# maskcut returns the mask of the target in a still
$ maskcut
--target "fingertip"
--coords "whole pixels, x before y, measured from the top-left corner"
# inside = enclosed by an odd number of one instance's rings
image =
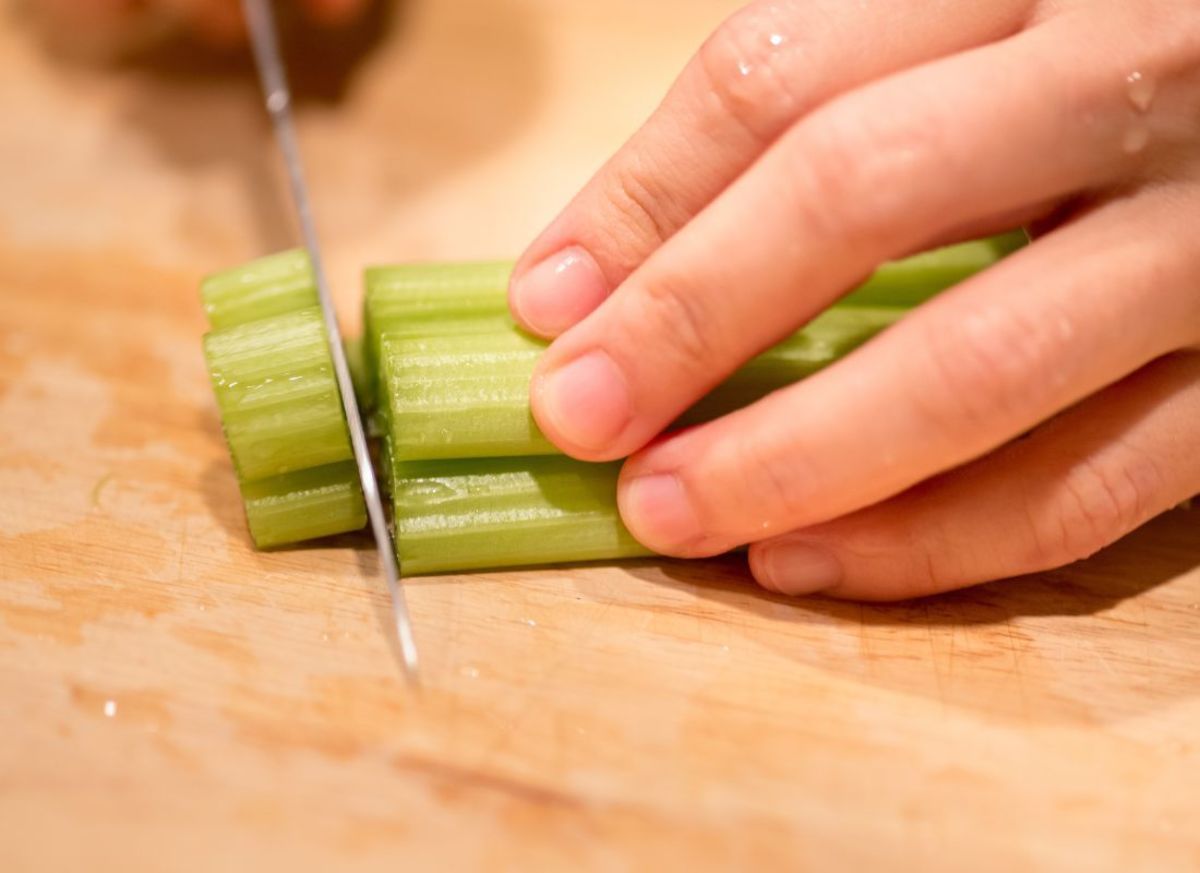
[[[608,295],[608,283],[595,258],[581,246],[569,246],[528,267],[515,271],[508,292],[509,306],[514,319],[527,331],[543,337],[552,338],[562,333],[583,319],[600,305]]]
[[[622,457],[617,441],[633,418],[633,406],[624,375],[610,356],[602,349],[594,348],[560,362],[553,359],[553,349],[535,371],[531,387],[531,410],[536,423],[543,434],[568,455],[586,461],[608,461]]]
[[[750,549],[749,561],[752,574],[762,587],[774,592],[792,596],[801,596],[819,593],[830,593],[844,582],[845,572],[842,562],[826,544],[787,537],[755,544]]]
[[[621,479],[618,490],[618,505],[624,522],[637,541],[657,552],[677,557],[693,557],[695,545],[702,535],[702,529],[694,507],[677,475],[671,472],[655,473]]]

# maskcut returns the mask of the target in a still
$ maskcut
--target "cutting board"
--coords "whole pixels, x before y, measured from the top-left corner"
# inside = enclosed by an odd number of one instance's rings
[[[1085,564],[915,603],[874,606],[772,597],[754,587],[740,561],[659,561],[412,579],[407,588],[425,668],[419,691],[401,683],[386,640],[387,603],[368,541],[356,536],[265,555],[251,550],[200,357],[196,281],[204,271],[288,245],[294,237],[268,133],[245,65],[217,69],[170,60],[96,69],[51,59],[16,19],[0,23],[0,869],[13,870],[456,869],[975,869],[1197,870],[1200,858],[1200,543],[1196,513],[1171,512]],[[649,110],[677,68],[732,4],[714,1],[414,0],[402,8],[335,89],[301,106],[300,129],[342,314],[356,324],[361,265],[394,259],[512,256]],[[320,80],[322,55],[299,61]]]

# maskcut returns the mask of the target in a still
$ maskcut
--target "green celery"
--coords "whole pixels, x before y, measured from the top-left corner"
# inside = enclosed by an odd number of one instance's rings
[[[484,330],[490,330],[496,321],[507,321],[507,282],[514,264],[510,260],[461,263],[420,263],[368,268],[365,273],[364,328],[367,345],[366,358],[369,368],[376,366],[382,335],[397,331],[411,334],[460,333],[482,322]],[[842,299],[841,303],[852,305],[911,307],[981,270],[1023,245],[1026,238],[1022,230],[973,241],[947,246],[882,265],[865,283]]]
[[[363,337],[358,336],[343,339],[343,345],[344,351],[356,398],[360,407],[368,406],[365,400],[369,393],[372,380],[364,358],[364,342]]]
[[[811,375],[846,355],[903,317],[908,311],[902,307],[864,306],[834,307],[821,314],[802,330],[748,362],[686,412],[676,424],[685,426],[712,420],[749,405],[771,393]]]
[[[211,332],[204,339],[204,351],[224,428],[239,477],[247,481],[350,459],[352,452],[320,310],[312,308]]]
[[[866,282],[840,300],[840,305],[897,306],[915,306],[992,265],[1028,242],[1023,230],[1008,233],[943,247],[882,265]]]
[[[538,430],[529,408],[529,386],[533,369],[546,344],[510,326],[484,333],[426,336],[384,335],[382,344],[380,416],[394,455],[399,461],[476,457],[501,457],[552,454],[558,451]],[[894,307],[831,308],[799,333],[749,362],[686,416],[688,422],[710,419],[748,404],[833,362],[900,318],[905,311]]]
[[[442,458],[487,457],[550,454],[557,451],[534,424],[529,405],[529,389],[532,370],[546,344],[511,326],[503,326],[486,333],[425,336],[384,335],[380,368],[381,391],[379,413],[391,441],[391,449],[397,460],[424,460]]]
[[[405,573],[417,575],[459,570],[625,558],[651,554],[630,535],[621,522],[616,503],[616,483],[620,464],[590,464],[559,456],[546,457],[433,461],[397,464],[392,474],[396,547]]]
[[[368,373],[376,374],[382,334],[394,332],[444,333],[470,331],[474,320],[495,323],[508,321],[507,284],[513,265],[512,261],[479,261],[462,263],[416,263],[368,268],[365,273],[364,325],[364,362]]]
[[[202,304],[212,329],[223,329],[317,305],[318,301],[315,279],[307,253],[302,250],[290,250],[264,257],[238,267],[211,275],[201,283]]]
[[[257,547],[266,548],[361,529],[366,523],[366,513],[356,463],[351,460],[292,472],[268,478],[244,482],[240,485],[251,535]]]

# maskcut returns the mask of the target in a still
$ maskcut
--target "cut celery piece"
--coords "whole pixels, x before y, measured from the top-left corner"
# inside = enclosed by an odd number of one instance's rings
[[[356,464],[351,460],[338,463],[301,470],[273,477],[241,483],[241,487],[250,533],[257,547],[266,548],[359,529],[366,525],[366,513]]]
[[[201,296],[204,309],[212,329],[223,329],[319,305],[316,286],[308,255],[304,250],[290,250],[268,256],[238,267],[211,275],[201,283]]]
[[[321,315],[318,309],[308,309],[273,318],[258,320],[208,334],[204,340],[204,352],[234,464],[241,480],[253,480],[349,459],[353,456]]]
[[[364,359],[368,373],[376,373],[382,334],[394,332],[430,334],[434,332],[459,333],[472,330],[471,322],[480,319],[494,324],[508,321],[507,284],[514,263],[510,261],[478,261],[461,263],[417,263],[367,268],[365,275],[364,324]]]
[[[485,333],[415,337],[385,334],[382,347],[380,417],[383,428],[390,438],[390,450],[397,461],[482,457],[511,457],[558,453],[537,427],[529,408],[529,389],[532,371],[546,344],[510,326]],[[712,418],[748,404],[835,361],[901,317],[906,310],[896,308],[860,307],[830,309],[793,337],[751,361],[684,417],[688,423]]]
[[[382,319],[394,318],[402,323],[417,320],[449,320],[486,314],[503,315],[507,313],[505,300],[507,285],[514,263],[506,260],[438,263],[415,263],[367,268],[365,275],[368,308]]]
[[[397,464],[393,473],[393,499],[396,547],[406,574],[423,574],[474,569],[625,558],[652,554],[633,538],[620,521],[616,500],[616,483],[620,464],[590,464],[560,456],[548,457],[435,461]]]
[[[992,265],[1028,242],[1024,230],[943,247],[882,265],[867,281],[839,301],[840,306],[915,306]]]

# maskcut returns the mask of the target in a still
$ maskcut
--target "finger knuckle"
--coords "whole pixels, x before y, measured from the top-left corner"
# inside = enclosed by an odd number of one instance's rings
[[[937,432],[949,439],[961,440],[991,429],[995,422],[1014,421],[1030,409],[1043,407],[1068,377],[1061,349],[1073,332],[1068,321],[1057,319],[1046,310],[1035,311],[1015,306],[990,309],[986,312],[962,312],[957,318],[932,320],[925,327],[920,345],[926,378],[915,381],[910,400]]]
[[[719,321],[702,290],[693,283],[671,273],[659,271],[644,280],[639,298],[642,310],[637,319],[650,340],[660,344],[659,349],[668,358],[672,372],[697,377],[712,370],[714,360],[719,358]]]
[[[603,198],[617,214],[618,221],[601,223],[601,228],[610,228],[611,245],[618,257],[635,264],[667,240],[687,218],[675,214],[671,198],[659,181],[660,175],[643,159],[635,155],[630,155],[611,168],[611,172],[604,175]]]
[[[756,4],[739,11],[725,21],[701,46],[697,57],[706,90],[713,95],[721,111],[758,139],[766,141],[774,138],[786,123],[798,114],[803,103],[787,59],[793,52],[779,52],[781,33],[795,31],[795,25],[784,26],[797,15],[792,3],[766,5]]]
[[[810,508],[802,493],[802,482],[814,480],[803,472],[803,453],[796,445],[784,452],[769,443],[763,435],[751,433],[737,442],[736,461],[740,479],[752,499],[741,514],[740,522],[748,528],[756,528],[763,534],[794,527],[805,522],[805,509]]]
[[[898,588],[893,599],[911,599],[925,597],[945,590],[954,586],[953,581],[954,577],[945,565],[945,554],[936,552],[926,544],[914,542],[911,546],[913,555],[912,562],[913,570],[905,585]]]
[[[1054,519],[1046,536],[1042,538],[1043,563],[1048,566],[1064,564],[1088,557],[1147,520],[1153,512],[1153,495],[1162,486],[1162,477],[1155,464],[1146,456],[1127,450],[1119,463],[1105,463],[1092,459],[1083,459],[1068,472],[1062,481],[1061,496],[1054,509]]]
[[[797,129],[799,161],[795,164],[801,172],[804,184],[796,203],[805,210],[806,223],[824,231],[831,238],[849,237],[868,242],[912,221],[914,207],[911,179],[929,178],[932,172],[945,172],[953,158],[949,131],[954,128],[935,119],[916,101],[902,112],[881,114],[864,107],[850,97],[813,116],[810,122]]]

